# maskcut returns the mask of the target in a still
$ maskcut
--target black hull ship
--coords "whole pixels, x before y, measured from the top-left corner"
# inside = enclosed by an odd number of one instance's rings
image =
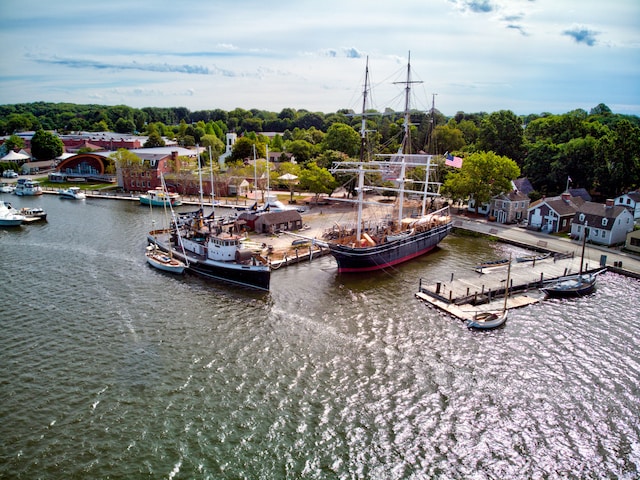
[[[411,154],[410,121],[409,103],[411,80],[411,71],[409,62],[406,81],[400,82],[405,86],[406,95],[404,115],[404,136],[397,153],[386,155],[377,155],[378,160],[369,160],[365,157],[367,138],[365,117],[368,113],[367,101],[368,91],[368,65],[366,72],[362,116],[360,161],[355,162],[345,161],[335,163],[332,169],[333,174],[354,173],[358,183],[356,188],[357,198],[350,201],[357,206],[357,220],[349,226],[335,226],[324,234],[323,246],[327,246],[338,264],[338,272],[345,273],[365,272],[383,269],[414,259],[431,251],[445,238],[453,226],[448,206],[435,209],[441,184],[431,180],[434,156],[423,153]],[[393,207],[395,211],[393,216],[386,215],[382,221],[374,222],[364,221],[363,212],[364,205],[372,204],[389,208],[388,204],[365,201],[364,193],[371,190],[393,192],[397,199]],[[424,170],[423,180],[408,180],[407,175],[410,171]],[[414,198],[411,215],[405,213],[405,194]],[[365,186],[366,176],[387,181],[382,185]],[[419,206],[415,202],[415,198],[421,198]],[[405,188],[410,183],[413,188]]]
[[[148,236],[149,242],[156,244],[159,249],[170,253],[175,258],[185,263],[189,272],[205,278],[262,290],[269,290],[270,286],[271,267],[266,260],[253,250],[243,245],[244,236],[233,231],[234,225],[226,225],[224,229],[218,225],[212,225],[211,229],[204,223],[199,228],[198,223],[202,218],[196,218],[193,225],[185,225],[169,230],[151,231]]]
[[[261,290],[270,290],[271,266],[266,258],[261,256],[260,251],[250,246],[242,232],[242,227],[235,218],[216,218],[213,212],[205,217],[202,204],[198,211],[185,213],[177,216],[169,203],[171,214],[171,228],[150,231],[147,236],[149,244],[160,250],[168,253],[170,257],[178,260],[186,265],[186,271],[205,278]],[[162,177],[163,188],[166,192],[166,186]]]
[[[396,235],[387,235],[380,239],[381,243],[377,243],[374,235],[364,234],[359,246],[356,245],[356,236],[344,237],[332,242],[327,242],[327,246],[337,262],[339,273],[365,272],[377,270],[393,266],[414,259],[431,251],[445,238],[452,228],[448,206],[416,221],[422,221],[423,223]]]

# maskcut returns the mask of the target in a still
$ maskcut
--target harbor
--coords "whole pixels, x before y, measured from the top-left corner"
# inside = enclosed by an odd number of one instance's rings
[[[147,266],[144,253],[151,220],[148,209],[132,202],[91,199],[73,203],[45,194],[39,198],[9,197],[16,208],[40,206],[48,212],[47,221],[0,231],[5,297],[10,300],[3,304],[2,373],[4,459],[3,472],[14,478],[60,477],[90,478],[170,477],[179,465],[181,478],[283,478],[283,458],[294,478],[316,465],[325,477],[410,478],[423,471],[425,477],[470,478],[481,469],[493,478],[536,478],[564,476],[635,478],[639,455],[622,447],[640,442],[634,414],[637,410],[640,289],[638,280],[609,271],[600,275],[595,293],[569,301],[546,301],[510,311],[507,327],[479,334],[414,297],[421,277],[427,285],[467,277],[486,278],[473,270],[480,261],[531,251],[496,239],[501,235],[530,234],[514,226],[488,235],[494,224],[477,222],[488,234],[473,236],[460,226],[429,254],[395,268],[363,275],[338,274],[335,260],[327,255],[274,270],[269,292],[244,289],[190,275],[172,276]],[[302,213],[310,231],[340,213],[325,206]],[[554,251],[579,250],[575,241],[542,237]],[[634,267],[630,260],[597,250],[589,267],[597,266],[600,254],[608,254],[607,265],[622,258],[625,269]],[[291,245],[294,236],[283,234],[270,240]],[[158,225],[164,212],[153,209]],[[495,274],[506,279],[504,269]]]

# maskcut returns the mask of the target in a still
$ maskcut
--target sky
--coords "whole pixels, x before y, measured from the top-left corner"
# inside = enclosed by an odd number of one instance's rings
[[[187,107],[190,111],[239,108],[280,112],[283,108],[329,113],[345,108],[361,111],[365,67],[368,61],[372,90],[370,107],[382,111],[387,108],[400,109],[404,79],[409,55],[413,82],[412,107],[427,110],[433,105],[445,115],[510,110],[517,114],[564,113],[577,109],[588,110],[604,102],[614,113],[640,115],[640,0],[323,0],[319,1],[297,0],[181,0],[1,0],[0,5],[0,105],[39,101],[147,107]]]

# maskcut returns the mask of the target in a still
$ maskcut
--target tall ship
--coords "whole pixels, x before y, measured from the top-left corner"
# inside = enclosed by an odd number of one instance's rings
[[[318,242],[329,248],[338,265],[338,273],[365,272],[383,269],[414,259],[431,251],[447,236],[453,226],[448,206],[438,208],[441,183],[432,180],[436,164],[435,156],[423,153],[411,154],[410,99],[412,82],[410,61],[408,62],[406,78],[403,82],[405,90],[405,107],[403,113],[403,137],[396,154],[376,155],[374,159],[368,159],[366,153],[367,135],[366,122],[369,75],[367,60],[363,97],[360,158],[357,162],[336,162],[331,169],[333,174],[352,173],[357,179],[356,198],[351,200],[355,204],[357,215],[355,222],[334,226],[324,234],[325,241]],[[389,204],[379,204],[365,199],[365,192],[374,190],[392,192],[397,196],[392,208],[393,212],[377,220],[365,218],[365,205],[368,212],[377,204],[389,208]],[[365,185],[366,178],[387,180],[381,185]],[[408,173],[425,172],[421,180],[409,180]]]

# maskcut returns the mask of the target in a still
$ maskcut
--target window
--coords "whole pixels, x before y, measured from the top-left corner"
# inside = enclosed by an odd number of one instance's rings
[[[605,238],[606,234],[606,232],[604,229],[602,232],[602,238]]]
[[[602,226],[606,227],[608,223],[608,219],[606,218],[602,218],[602,221],[601,219]]]

